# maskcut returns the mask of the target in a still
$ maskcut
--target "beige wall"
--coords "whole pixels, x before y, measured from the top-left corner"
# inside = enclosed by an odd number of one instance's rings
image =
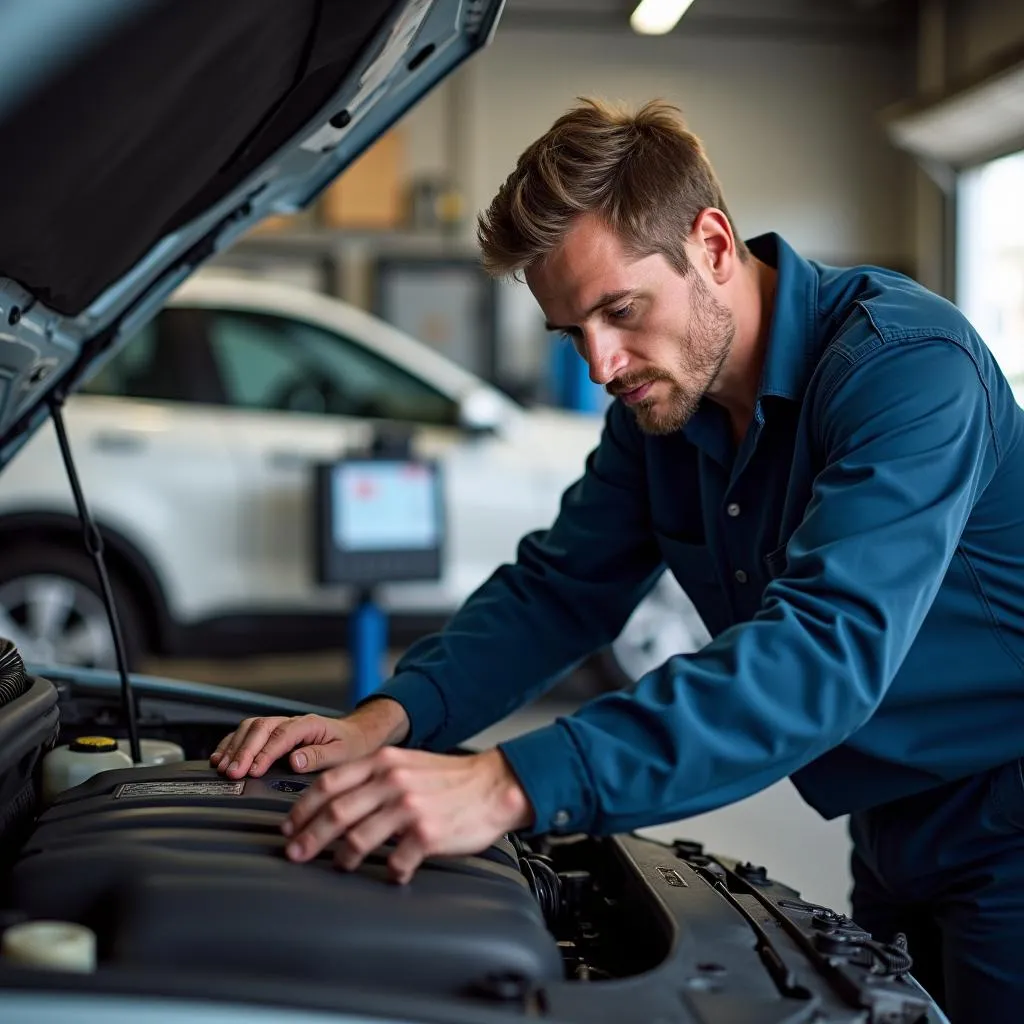
[[[913,89],[912,70],[894,48],[879,44],[844,45],[774,38],[734,40],[720,37],[643,39],[628,33],[542,33],[499,30],[495,42],[407,120],[415,171],[433,172],[445,169],[455,120],[464,140],[456,173],[473,209],[485,206],[523,148],[579,95],[591,93],[635,103],[660,95],[680,105],[693,129],[705,140],[743,235],[777,229],[809,256],[840,262],[866,259],[908,266],[913,252],[912,170],[907,160],[890,147],[878,125],[876,112]]]

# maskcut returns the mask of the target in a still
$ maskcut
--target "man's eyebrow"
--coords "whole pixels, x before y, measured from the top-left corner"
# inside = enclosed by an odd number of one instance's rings
[[[590,317],[593,313],[604,307],[615,303],[632,294],[632,289],[627,289],[618,291],[605,293],[584,313],[581,319],[585,320]],[[550,322],[545,322],[545,329],[550,332],[568,331],[571,328],[555,325]]]

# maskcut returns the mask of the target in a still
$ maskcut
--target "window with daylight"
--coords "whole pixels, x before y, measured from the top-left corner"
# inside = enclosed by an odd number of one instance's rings
[[[960,174],[957,201],[957,302],[987,343],[1013,386],[1019,402],[1024,401],[1024,151],[992,161]]]

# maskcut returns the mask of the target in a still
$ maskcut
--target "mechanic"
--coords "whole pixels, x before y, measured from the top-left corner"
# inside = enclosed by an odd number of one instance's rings
[[[478,224],[484,263],[493,276],[522,274],[553,329],[570,336],[595,381],[613,395],[601,439],[550,530],[523,538],[515,564],[498,568],[441,632],[412,646],[381,691],[345,718],[249,719],[221,743],[212,760],[230,778],[261,774],[288,750],[296,772],[325,769],[283,825],[292,859],[306,861],[339,836],[337,863],[349,870],[391,836],[399,840],[388,861],[395,879],[408,881],[424,856],[475,853],[506,831],[614,833],[694,815],[742,799],[789,775],[809,804],[828,817],[851,813],[855,919],[882,940],[907,933],[918,979],[961,1021],[1017,1019],[1024,999],[1024,782],[1024,415],[985,344],[955,307],[903,276],[871,266],[840,270],[803,259],[776,233],[741,242],[702,146],[671,106],[656,101],[633,113],[583,100],[526,151]],[[441,755],[544,691],[577,660],[612,641],[666,564],[697,605],[714,639],[700,651],[673,657],[624,692],[602,695],[570,716],[476,755]]]

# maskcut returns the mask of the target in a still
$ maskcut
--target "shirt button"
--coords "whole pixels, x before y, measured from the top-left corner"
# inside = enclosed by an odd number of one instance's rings
[[[735,570],[734,577],[739,584],[744,584],[748,581],[748,577],[747,573],[743,569]]]
[[[571,814],[566,810],[562,809],[555,813],[552,818],[552,824],[556,827],[564,827],[571,821]]]
[[[736,503],[730,503],[726,509],[727,515],[734,518],[739,516],[741,511],[740,505]]]

